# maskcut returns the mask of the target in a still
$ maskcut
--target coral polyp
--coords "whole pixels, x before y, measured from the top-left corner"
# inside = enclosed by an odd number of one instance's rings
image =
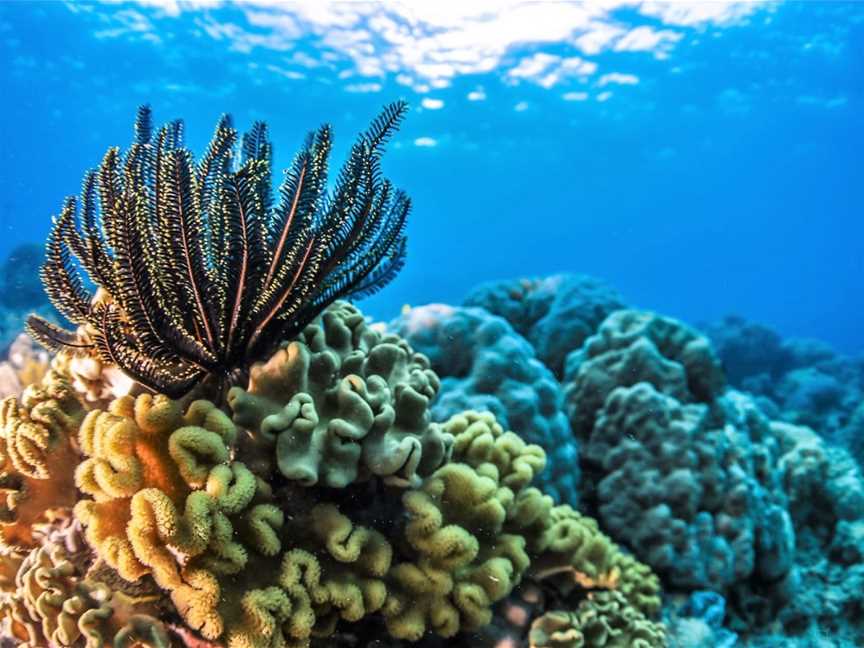
[[[241,139],[228,116],[224,116],[200,161],[183,144],[183,123],[176,120],[154,131],[149,107],[138,109],[133,144],[123,155],[117,147],[108,150],[99,168],[86,174],[80,200],[67,198],[47,240],[47,259],[40,272],[47,294],[59,311],[80,328],[78,332],[67,331],[34,314],[27,322],[30,334],[50,350],[95,357],[121,369],[151,390],[177,397],[210,378],[221,390],[234,372],[267,355],[279,342],[296,334],[337,298],[370,295],[390,281],[402,267],[406,245],[404,231],[411,200],[381,175],[380,159],[384,146],[406,112],[405,102],[389,104],[354,144],[331,192],[327,192],[328,160],[332,144],[331,128],[325,125],[310,134],[285,175],[277,201],[272,197],[271,168],[272,149],[264,122],[257,122]],[[98,289],[92,295],[81,269]]]

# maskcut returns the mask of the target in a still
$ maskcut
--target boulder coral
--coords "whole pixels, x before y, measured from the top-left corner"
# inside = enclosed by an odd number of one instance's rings
[[[807,428],[770,420],[751,396],[723,387],[721,368],[705,339],[681,322],[638,311],[614,312],[568,361],[567,405],[573,430],[582,443],[582,470],[594,488],[585,490],[585,505],[609,532],[661,575],[668,587],[685,591],[708,589],[727,596],[727,626],[738,634],[743,645],[762,646],[795,638],[797,645],[815,645],[826,635],[852,646],[864,641],[856,616],[861,610],[862,521],[864,517],[864,480],[852,457],[843,448],[833,447]]]
[[[634,385],[639,382],[649,382],[663,393],[685,403],[696,402],[709,403],[723,391],[725,384],[722,368],[707,338],[679,321],[646,311],[620,310],[611,314],[600,326],[596,334],[587,339],[583,346],[567,356],[565,378],[565,401],[574,434],[581,440],[588,437],[607,396],[616,387]]]
[[[794,543],[791,522],[780,497],[772,494],[772,484],[760,479],[759,462],[769,458],[754,452],[742,453],[755,439],[742,438],[750,429],[729,430],[712,420],[707,406],[696,404],[685,405],[658,392],[651,384],[643,382],[631,387],[617,387],[607,398],[585,449],[585,457],[601,475],[596,488],[596,500],[601,519],[614,536],[625,536],[638,555],[667,576],[676,586],[692,588],[709,587],[722,589],[750,577],[756,571],[771,580],[781,577],[790,569]],[[768,426],[767,420],[759,419],[754,424]]]

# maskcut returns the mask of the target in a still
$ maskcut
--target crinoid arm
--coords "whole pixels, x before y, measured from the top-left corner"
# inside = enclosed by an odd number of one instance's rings
[[[388,105],[354,144],[329,193],[327,188],[332,132],[327,124],[310,133],[287,171],[274,201],[271,176],[272,149],[264,122],[257,122],[241,137],[227,115],[220,120],[205,153],[197,160],[183,144],[183,125],[176,121],[155,130],[149,106],[138,109],[133,142],[125,153],[109,148],[98,169],[86,173],[80,199],[67,198],[48,238],[42,281],[55,307],[80,330],[74,334],[33,315],[27,327],[34,339],[53,351],[97,355],[153,390],[178,397],[210,377],[218,383],[267,354],[282,340],[299,332],[337,298],[369,296],[391,281],[403,266],[406,247],[405,226],[411,200],[381,175],[380,160],[384,148],[407,110],[404,101]]]

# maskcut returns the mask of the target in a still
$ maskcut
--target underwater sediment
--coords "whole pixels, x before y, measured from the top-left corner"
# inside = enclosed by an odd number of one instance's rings
[[[857,425],[862,367],[823,352],[794,353],[780,341],[749,348],[744,324],[707,327],[709,336],[675,319],[631,307],[601,281],[571,274],[496,282],[475,288],[462,304],[413,306],[389,323],[373,323],[349,300],[374,292],[393,278],[403,262],[409,200],[381,175],[380,156],[405,107],[394,103],[356,141],[332,191],[325,190],[331,131],[326,126],[309,136],[274,198],[271,194],[269,144],[263,123],[242,138],[225,117],[200,161],[184,148],[178,121],[153,130],[148,109],[139,112],[133,144],[125,154],[111,148],[97,171],[87,174],[81,200],[67,200],[49,238],[42,277],[53,304],[77,329],[65,330],[45,311],[29,320],[29,330],[50,354],[18,337],[0,368],[8,396],[0,404],[0,607],[4,645],[32,647],[133,647],[471,646],[540,648],[689,646],[864,645],[864,478],[840,431]],[[842,398],[823,386],[808,392],[809,370],[845,382]]]

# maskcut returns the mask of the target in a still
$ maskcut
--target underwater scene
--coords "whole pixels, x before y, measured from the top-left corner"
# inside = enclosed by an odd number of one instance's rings
[[[0,648],[819,648],[864,647],[864,163],[864,4],[853,2],[492,1],[59,0],[0,2],[0,133]]]

